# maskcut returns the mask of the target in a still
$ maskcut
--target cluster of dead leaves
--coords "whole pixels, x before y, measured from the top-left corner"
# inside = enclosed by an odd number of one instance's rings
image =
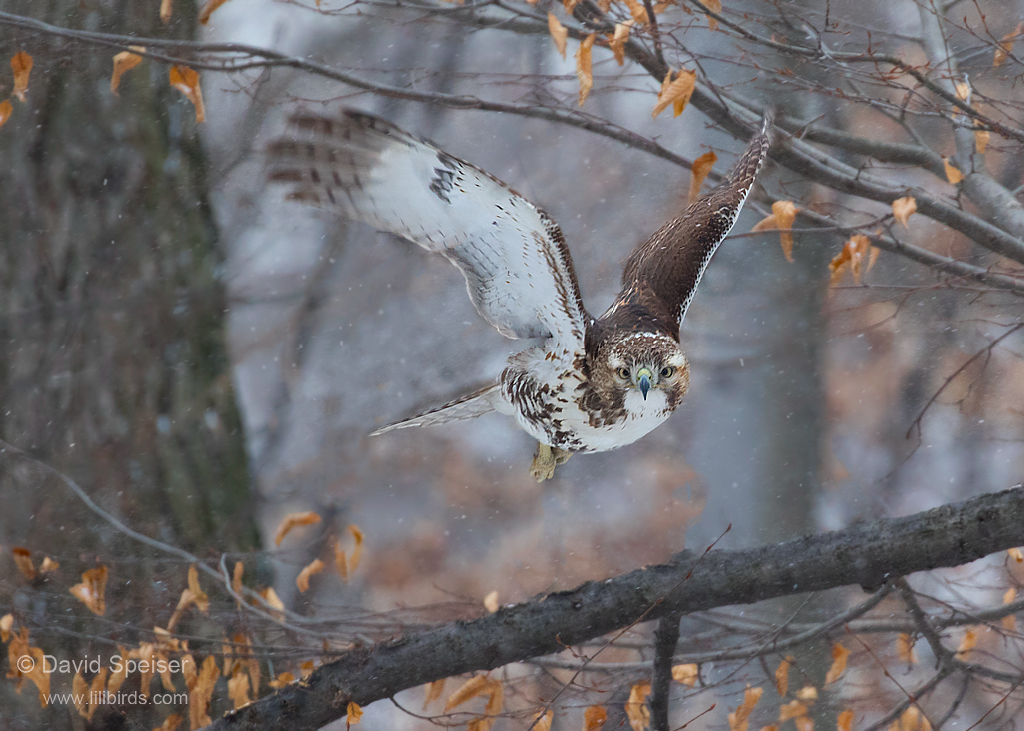
[[[353,550],[349,554],[342,548],[340,539],[336,537],[332,540],[334,562],[336,570],[343,580],[348,581],[361,562],[365,534],[356,526],[351,524],[346,527],[354,542]],[[295,528],[317,524],[322,521],[322,517],[313,511],[288,513],[280,523],[275,535],[275,545],[280,546],[285,537]],[[311,577],[322,572],[326,565],[321,559],[316,558],[302,569],[296,580],[296,585],[303,594],[308,590]],[[270,601],[268,596],[263,597]],[[276,599],[276,593],[272,596]]]
[[[844,245],[841,251],[830,261],[829,268],[831,275],[830,284],[834,286],[841,280],[844,272],[850,270],[855,283],[859,285],[862,274],[873,268],[880,250],[872,246],[868,237],[860,234],[855,234]]]

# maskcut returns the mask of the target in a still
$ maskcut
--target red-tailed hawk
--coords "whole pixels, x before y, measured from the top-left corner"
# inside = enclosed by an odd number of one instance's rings
[[[677,406],[689,385],[689,365],[679,344],[679,327],[712,255],[733,226],[769,150],[771,123],[767,117],[723,184],[698,199],[630,254],[623,273],[623,288],[611,307],[596,320],[586,312],[564,236],[553,219],[498,179],[377,117],[346,109],[337,118],[300,113],[291,117],[288,134],[270,145],[271,180],[292,184],[290,197],[328,209],[409,240],[448,259],[463,272],[471,300],[484,319],[509,338],[543,338],[543,343],[514,355],[495,383],[426,412],[378,430],[373,434],[476,417],[493,410],[509,415],[540,444],[530,472],[538,480],[547,479],[572,453],[604,451],[630,444],[661,424]]]

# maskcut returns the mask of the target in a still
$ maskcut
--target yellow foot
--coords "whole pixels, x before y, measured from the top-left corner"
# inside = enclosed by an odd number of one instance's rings
[[[547,445],[542,443],[538,443],[538,449],[530,469],[530,474],[538,483],[550,479],[554,476],[556,466],[563,464],[572,456],[571,452]]]

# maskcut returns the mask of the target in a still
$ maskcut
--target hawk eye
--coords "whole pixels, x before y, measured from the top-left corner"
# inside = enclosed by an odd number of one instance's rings
[[[630,372],[628,368],[620,367],[617,372],[620,377],[624,379],[630,379]]]
[[[668,378],[672,376],[675,370],[674,367],[666,366],[661,369],[660,374],[661,378]]]

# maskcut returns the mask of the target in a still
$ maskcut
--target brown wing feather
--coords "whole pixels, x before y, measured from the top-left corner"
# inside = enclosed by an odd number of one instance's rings
[[[601,319],[617,323],[630,323],[633,329],[659,329],[678,340],[679,326],[688,308],[698,284],[714,252],[733,226],[767,155],[771,140],[771,116],[767,115],[758,131],[723,183],[690,205],[682,214],[665,225],[631,253],[623,271],[623,289],[610,309]]]

